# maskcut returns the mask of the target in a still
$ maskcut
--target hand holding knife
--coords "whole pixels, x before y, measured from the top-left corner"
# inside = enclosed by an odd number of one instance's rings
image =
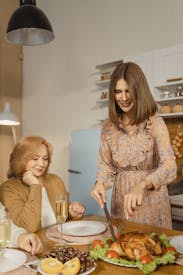
[[[104,210],[108,226],[111,233],[112,239],[115,240],[115,236],[110,214],[107,208],[106,198],[106,194],[104,186],[104,184],[96,181],[95,183],[95,187],[93,191],[91,193],[92,196],[97,202],[100,206],[102,208],[104,208]]]

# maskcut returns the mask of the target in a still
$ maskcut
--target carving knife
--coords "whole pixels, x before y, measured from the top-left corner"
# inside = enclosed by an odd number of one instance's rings
[[[107,204],[105,202],[104,205],[104,210],[108,226],[112,237],[113,241],[115,240],[115,236],[113,227],[111,217],[109,212],[107,208]]]

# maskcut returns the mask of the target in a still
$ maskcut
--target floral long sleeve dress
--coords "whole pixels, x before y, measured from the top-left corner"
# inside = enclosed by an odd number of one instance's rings
[[[128,128],[116,127],[111,121],[107,120],[103,126],[101,136],[101,142],[99,151],[97,181],[104,183],[105,189],[110,189],[113,184],[113,189],[111,201],[111,213],[113,218],[120,218],[124,219],[124,208],[123,204],[124,200],[124,195],[129,192],[130,189],[141,181],[146,180],[154,186],[153,190],[145,191],[145,195],[141,206],[138,206],[129,220],[135,222],[168,228],[172,228],[171,217],[170,204],[167,187],[167,184],[171,183],[176,177],[177,168],[176,166],[175,157],[171,145],[168,130],[162,118],[156,114],[137,126],[135,125],[130,127],[130,131]]]

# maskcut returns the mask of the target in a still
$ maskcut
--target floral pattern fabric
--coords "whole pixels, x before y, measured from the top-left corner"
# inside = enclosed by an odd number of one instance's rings
[[[124,196],[133,186],[143,180],[145,180],[153,184],[154,189],[152,190],[145,191],[145,194],[142,205],[135,210],[129,220],[132,221],[145,224],[145,223],[157,226],[168,228],[172,228],[171,219],[171,214],[169,197],[167,189],[167,184],[171,183],[176,177],[176,173],[177,169],[174,154],[171,145],[168,130],[162,118],[157,115],[154,115],[144,122],[137,126],[129,126],[125,128],[115,126],[111,121],[107,120],[103,126],[101,136],[101,142],[99,152],[97,181],[103,182],[106,189],[113,187],[111,202],[111,213],[114,218],[120,218],[124,219],[124,210],[123,206]]]

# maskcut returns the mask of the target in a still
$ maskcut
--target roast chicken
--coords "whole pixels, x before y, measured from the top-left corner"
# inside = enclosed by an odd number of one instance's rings
[[[137,232],[130,232],[119,236],[119,238],[117,238],[115,242],[114,241],[110,247],[110,250],[113,250],[117,252],[120,256],[128,258],[130,260],[138,260],[143,256],[147,256],[160,255],[163,253],[162,249],[161,242],[158,236],[157,236],[153,239],[152,239],[147,235],[145,233]]]

